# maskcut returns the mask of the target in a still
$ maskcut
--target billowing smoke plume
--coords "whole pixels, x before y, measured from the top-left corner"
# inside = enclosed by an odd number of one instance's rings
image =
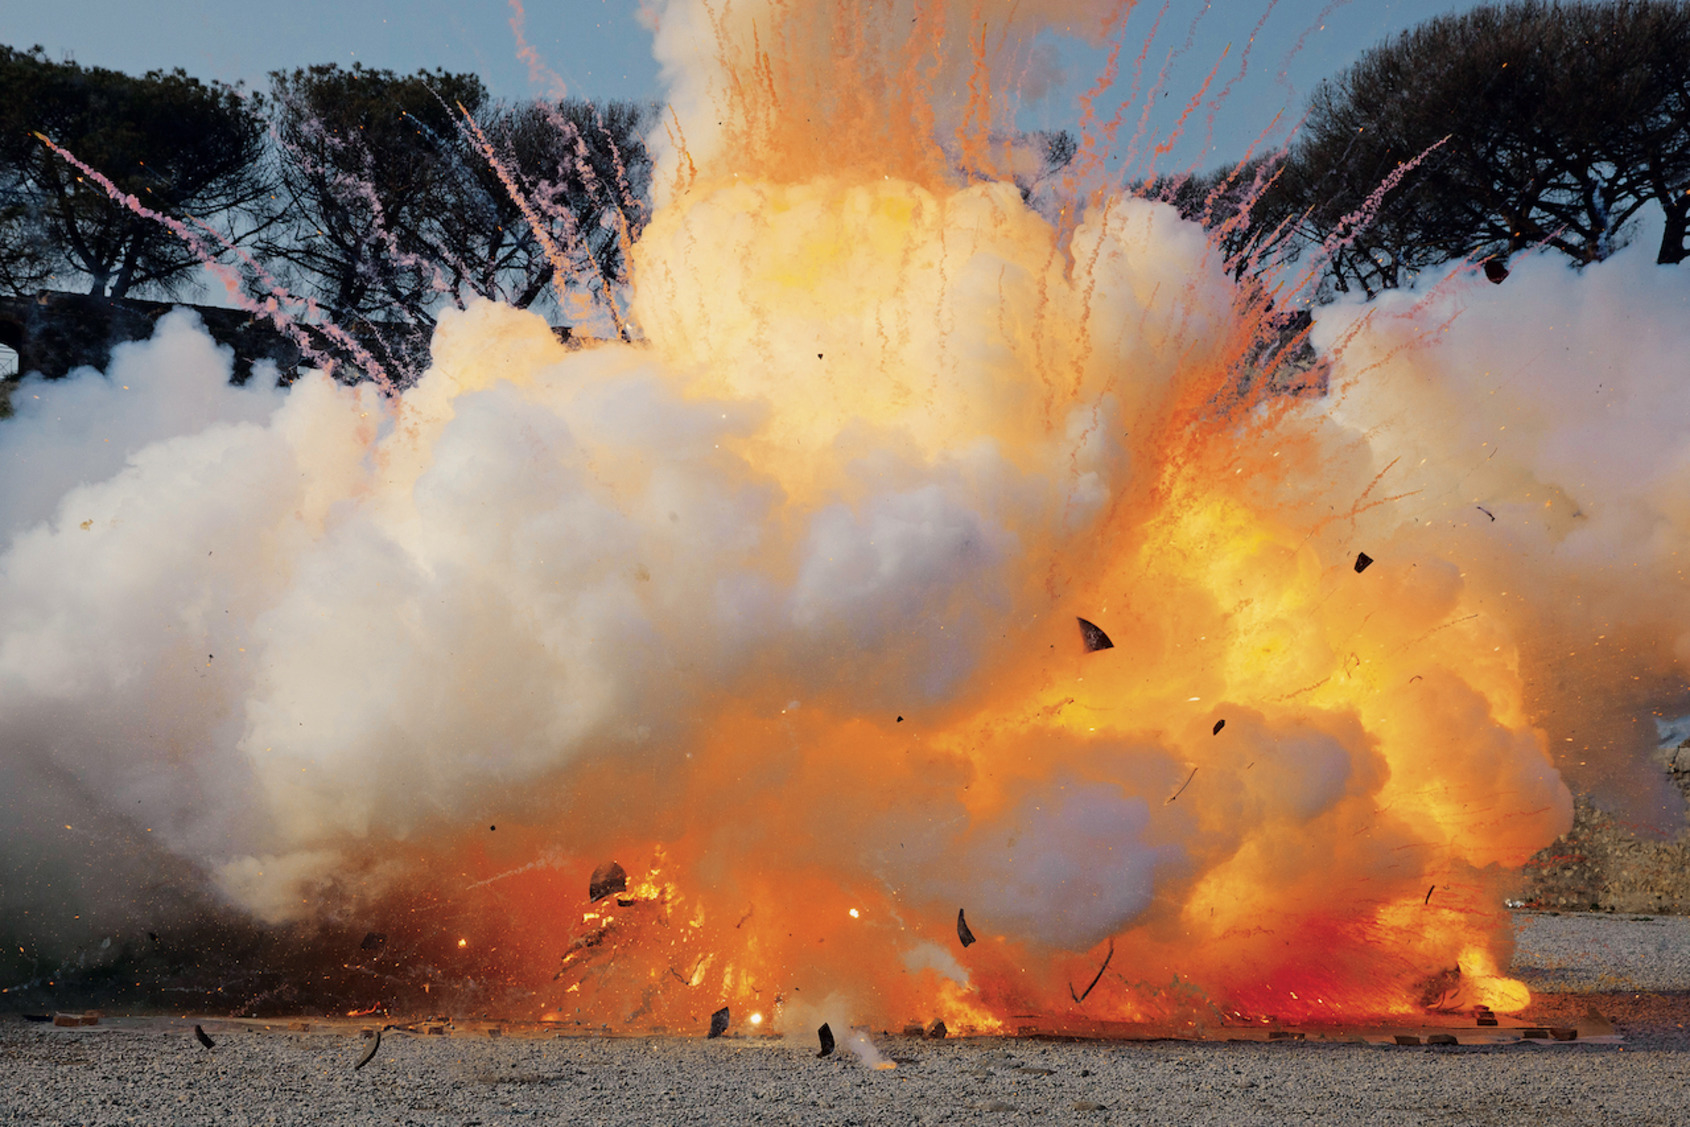
[[[638,342],[565,350],[537,317],[487,304],[442,316],[428,375],[396,401],[309,377],[285,393],[227,388],[229,362],[180,314],[99,374],[21,387],[0,451],[24,482],[8,496],[0,584],[1,903],[10,933],[44,951],[199,913],[391,935],[443,984],[497,980],[533,1010],[597,1025],[681,1025],[724,1004],[847,1022],[939,1017],[983,1029],[1072,1006],[1115,1019],[1358,1015],[1453,1000],[1516,1006],[1503,901],[1516,866],[1569,825],[1571,800],[1551,761],[1618,779],[1630,740],[1589,735],[1595,690],[1678,677],[1684,456],[1669,357],[1683,354],[1682,283],[1630,253],[1579,274],[1532,262],[1501,288],[1458,276],[1432,300],[1322,316],[1326,361],[1293,392],[1251,368],[1266,329],[1200,232],[1162,205],[1115,197],[1053,224],[1009,185],[957,175],[972,102],[928,100],[956,151],[916,135],[860,165],[846,119],[881,123],[906,94],[1000,75],[1020,32],[972,56],[966,14],[924,5],[939,80],[885,84],[896,4],[867,18],[864,52],[830,61],[832,136],[796,133],[809,42],[839,43],[818,5],[752,25],[712,26],[702,4],[659,13],[659,53],[709,61],[681,83],[668,199],[635,248]],[[587,906],[587,874],[615,857],[628,887]],[[1086,646],[1078,617],[1106,632],[1110,647]]]

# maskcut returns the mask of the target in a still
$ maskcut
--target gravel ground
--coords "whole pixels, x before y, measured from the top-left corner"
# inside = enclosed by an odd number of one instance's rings
[[[879,1045],[898,1067],[876,1071],[844,1052],[820,1061],[812,1045],[745,1040],[428,1037],[389,1033],[367,1069],[353,1071],[368,1042],[336,1034],[208,1026],[219,1043],[207,1050],[194,1041],[191,1022],[157,1019],[129,1028],[109,1022],[91,1029],[59,1029],[0,1018],[0,1124],[111,1124],[404,1124],[491,1127],[496,1124],[992,1124],[1545,1123],[1690,1124],[1690,920],[1522,913],[1516,970],[1547,995],[1535,1007],[1534,1021],[1581,1014],[1591,1005],[1614,1020],[1626,1043],[1404,1048],[1332,1043],[1071,1043],[994,1039],[930,1041],[892,1037]]]

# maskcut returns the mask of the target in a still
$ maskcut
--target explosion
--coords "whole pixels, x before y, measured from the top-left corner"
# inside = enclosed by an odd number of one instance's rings
[[[1560,310],[1627,309],[1638,264],[1624,256],[1575,276],[1527,262],[1503,292],[1458,273],[1427,296],[1320,314],[1317,367],[1299,374],[1263,355],[1279,325],[1261,291],[1236,284],[1202,231],[1162,205],[1098,186],[1108,126],[1093,124],[1067,206],[1038,208],[1015,186],[1007,104],[1039,27],[1074,4],[673,3],[654,18],[675,93],[658,211],[634,248],[637,340],[566,350],[538,317],[486,303],[442,316],[427,375],[393,400],[314,376],[285,391],[227,387],[229,363],[183,314],[116,356],[107,377],[25,386],[0,441],[14,469],[0,569],[0,723],[5,733],[4,907],[23,941],[65,948],[182,913],[231,912],[304,934],[360,934],[408,964],[368,989],[419,1005],[414,988],[589,1028],[702,1030],[721,1006],[784,1030],[941,1020],[952,1029],[1013,1032],[1027,1015],[1184,1028],[1270,1020],[1339,1023],[1430,1008],[1522,1008],[1504,903],[1520,863],[1570,825],[1571,801],[1551,753],[1583,783],[1622,782],[1647,736],[1591,729],[1680,683],[1682,572],[1684,455],[1656,420],[1683,396],[1650,361],[1675,345],[1559,320],[1570,352],[1514,347]],[[1091,35],[1113,35],[1129,4],[1088,5]],[[1584,398],[1597,381],[1623,414],[1594,419]]]

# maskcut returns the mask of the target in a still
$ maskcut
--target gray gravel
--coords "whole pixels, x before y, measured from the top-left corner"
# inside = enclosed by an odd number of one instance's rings
[[[207,1021],[218,1045],[209,1051],[194,1041],[191,1022],[163,1020],[64,1030],[0,1018],[0,1124],[130,1124],[404,1124],[491,1127],[496,1124],[1135,1124],[1402,1123],[1690,1124],[1690,1038],[1682,1028],[1690,1010],[1689,921],[1522,914],[1518,966],[1538,990],[1575,990],[1541,1000],[1542,1021],[1591,1006],[1614,1019],[1627,1043],[1406,1048],[1324,1043],[1058,1043],[1031,1041],[882,1039],[880,1047],[899,1067],[877,1072],[848,1057],[817,1060],[814,1045],[723,1039],[538,1039],[388,1034],[368,1068],[352,1070],[368,1042],[339,1034],[228,1027]]]
[[[1690,916],[1628,916],[1519,912],[1515,913],[1517,946],[1513,972],[1536,990],[1561,992],[1690,991]]]

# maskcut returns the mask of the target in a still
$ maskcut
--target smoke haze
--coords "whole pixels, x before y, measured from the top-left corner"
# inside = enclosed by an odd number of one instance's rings
[[[1568,777],[1662,811],[1639,765],[1681,683],[1683,488],[1683,280],[1628,250],[1581,273],[1529,261],[1501,288],[1459,273],[1431,290],[1319,313],[1325,394],[1243,379],[1266,328],[1258,300],[1234,286],[1203,233],[1163,205],[1118,196],[1053,223],[1004,182],[958,184],[919,136],[851,163],[880,142],[849,130],[830,173],[793,116],[820,5],[757,24],[783,46],[765,94],[725,93],[752,18],[710,28],[704,6],[672,4],[656,16],[658,54],[678,77],[668,196],[635,249],[637,343],[565,349],[538,317],[486,303],[442,315],[429,372],[394,402],[311,375],[284,392],[227,387],[231,362],[181,313],[99,373],[20,387],[0,451],[22,480],[3,502],[8,542],[0,561],[0,897],[9,943],[42,960],[177,920],[222,915],[304,935],[329,927],[389,932],[440,989],[501,984],[560,1021],[681,1027],[716,1009],[793,1006],[793,1028],[923,1018],[981,1029],[1062,1006],[1112,952],[1086,1013],[1123,1021],[1353,1015],[1413,1009],[1460,967],[1458,1002],[1518,1007],[1503,900],[1521,863],[1571,824]],[[886,107],[971,66],[943,5],[926,37],[941,71],[881,89],[859,58],[833,113]],[[587,873],[613,856],[629,870],[628,895],[586,906]],[[1026,40],[1017,21],[977,73],[995,82]],[[929,99],[936,122],[954,119],[967,152],[968,104]],[[1087,653],[1075,618],[1102,626],[1114,646]],[[957,946],[959,905],[981,941]]]

